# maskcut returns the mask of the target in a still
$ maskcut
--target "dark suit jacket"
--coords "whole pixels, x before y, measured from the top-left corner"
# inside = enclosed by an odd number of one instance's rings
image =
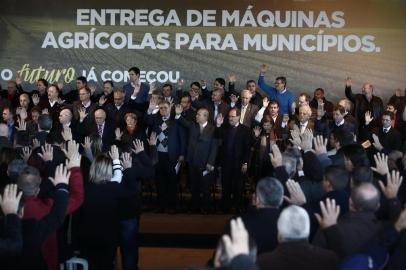
[[[259,254],[272,251],[276,248],[277,244],[277,222],[280,212],[279,208],[253,208],[248,210],[248,212],[240,216],[241,217],[250,237],[254,239],[258,249],[257,253]],[[230,224],[228,223],[225,229],[225,233],[230,234]]]
[[[170,161],[176,161],[180,156],[184,156],[186,152],[185,141],[185,133],[184,129],[177,124],[175,120],[171,117],[167,122],[168,128],[168,153]],[[162,116],[158,113],[154,114],[145,114],[144,119],[145,123],[150,127],[151,131],[155,131],[158,136],[161,124],[163,123]]]
[[[234,142],[232,147],[228,147],[229,140],[232,127],[223,124],[223,126],[216,129],[217,136],[221,141],[221,152],[220,160],[223,166],[228,167],[239,169],[241,168],[242,164],[249,162],[250,158],[250,149],[252,142],[252,132],[249,128],[245,126],[240,124],[236,127]]]
[[[98,108],[98,103],[94,103],[92,101],[90,106],[86,108],[86,113],[88,113],[88,114],[85,119],[85,121],[91,122],[94,121],[94,113]],[[80,109],[83,107],[81,101],[76,101],[72,104],[73,118],[77,121],[81,120],[80,119],[79,110]]]
[[[338,257],[332,252],[312,245],[303,239],[302,241],[293,241],[281,243],[278,246],[273,252],[263,254],[258,257],[257,262],[258,266],[262,269],[289,270],[306,270],[310,269],[315,270],[334,270],[338,269]]]
[[[115,123],[117,127],[123,128],[125,126],[125,122],[124,117],[126,113],[132,113],[136,114],[136,115],[139,119],[141,115],[129,105],[124,103],[118,110],[114,103],[109,103],[111,104],[107,104],[104,108],[106,112],[107,118],[111,121]]]
[[[207,164],[214,165],[216,159],[218,143],[215,137],[215,128],[212,124],[208,123],[204,128],[202,133],[200,133],[200,128],[199,124],[190,122],[181,116],[177,121],[183,126],[187,128],[189,132],[189,140],[187,152],[187,162],[194,167],[201,168],[205,168]]]
[[[230,109],[229,105],[223,101],[218,105],[218,114],[220,114],[221,113],[224,118],[225,123],[228,116],[228,113]],[[215,123],[214,115],[215,111],[215,107],[213,102],[210,99],[210,101],[206,103],[205,107],[209,110],[209,122],[214,123]]]
[[[109,121],[105,121],[102,137],[103,149],[102,147],[103,152],[110,151],[110,148],[113,143],[115,139],[115,131],[116,127],[115,123]],[[88,127],[87,135],[91,135],[93,134],[98,135],[98,128],[96,122],[92,122]],[[79,123],[79,128],[81,128],[81,124],[83,124],[83,121],[80,125]]]

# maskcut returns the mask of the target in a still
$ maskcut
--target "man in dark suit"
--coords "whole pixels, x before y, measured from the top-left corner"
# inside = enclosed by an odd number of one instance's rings
[[[124,90],[118,88],[113,91],[114,102],[106,105],[104,108],[107,114],[108,120],[113,122],[115,123],[117,127],[124,128],[125,124],[124,117],[127,113],[134,113],[139,117],[141,116],[139,112],[132,108],[131,104],[136,104],[132,100],[128,103],[124,103],[125,97],[125,95]]]
[[[221,149],[222,183],[222,190],[223,210],[227,212],[232,205],[238,210],[240,210],[242,206],[243,178],[247,171],[250,158],[250,152],[252,132],[248,127],[240,124],[240,111],[233,107],[228,114],[228,125],[222,125],[224,120],[223,117],[218,117],[216,122],[217,126],[218,137],[220,138],[222,147]],[[231,197],[233,197],[233,204],[231,204]]]
[[[169,102],[164,100],[159,103],[159,112],[155,114],[152,114],[157,105],[151,100],[147,113],[144,118],[145,122],[149,127],[151,131],[154,131],[157,135],[157,140],[158,162],[156,165],[156,182],[160,210],[167,209],[169,213],[176,213],[177,173],[176,169],[184,159],[185,149],[185,138],[184,131],[171,116],[171,106]]]
[[[94,119],[94,113],[98,106],[98,104],[92,102],[91,99],[91,91],[88,87],[84,87],[80,89],[79,90],[79,101],[74,101],[73,104],[72,109],[74,118],[77,122],[80,118],[80,115],[79,110],[84,109],[87,115],[84,121],[86,121],[90,124]]]
[[[283,210],[280,215],[277,223],[278,237],[279,244],[273,252],[265,253],[258,257],[257,263],[260,269],[265,269],[288,270],[293,269],[297,270],[306,269],[315,269],[317,270],[338,269],[338,259],[334,252],[317,247],[312,245],[307,241],[310,233],[310,220],[306,210],[298,206],[292,205]]]
[[[209,111],[209,122],[214,123],[215,123],[217,117],[220,113],[224,118],[225,115],[226,117],[230,108],[228,104],[223,101],[224,91],[223,89],[218,89],[212,91],[211,101],[208,101],[206,105]]]
[[[115,129],[116,127],[114,123],[107,121],[106,120],[106,112],[102,109],[97,109],[94,113],[94,117],[95,121],[89,125],[87,127],[87,135],[97,135],[102,138],[102,142],[103,146],[102,148],[103,152],[106,152],[110,150],[112,144],[115,139]],[[86,129],[86,127],[83,127],[83,123],[82,121],[79,125],[79,129],[83,128]]]
[[[249,209],[247,213],[240,216],[251,238],[254,239],[257,246],[257,251],[258,255],[262,253],[274,250],[277,245],[277,222],[280,212],[280,207],[283,201],[284,188],[278,179],[270,177],[266,177],[259,180],[256,187],[255,196],[255,208]],[[227,224],[224,232],[230,234],[230,224]]]
[[[183,105],[176,105],[176,114],[175,118],[180,124],[188,129],[189,133],[188,151],[186,159],[189,166],[189,172],[191,184],[192,198],[192,209],[196,211],[200,209],[203,213],[207,213],[209,206],[210,187],[213,182],[213,174],[217,151],[218,144],[215,136],[215,128],[212,124],[208,123],[209,111],[205,108],[201,108],[197,111],[196,118],[196,122],[191,122],[185,119],[181,114],[183,110]]]
[[[147,102],[147,99],[149,91],[149,87],[147,84],[143,83],[140,82],[140,69],[137,67],[132,67],[128,70],[130,79],[130,83],[123,85],[123,89],[125,93],[125,102],[128,103],[130,99],[131,95],[132,96],[136,97],[134,99],[136,103],[143,103]]]
[[[345,93],[346,97],[353,103],[354,107],[353,115],[356,119],[360,128],[365,124],[365,114],[368,110],[371,114],[372,120],[370,125],[375,127],[380,125],[379,121],[384,111],[382,99],[374,95],[373,94],[373,85],[369,83],[364,83],[362,87],[362,93],[358,94],[353,94],[351,86],[352,86],[352,80],[348,77],[346,81]]]
[[[384,152],[385,154],[389,154],[393,151],[402,151],[402,138],[400,133],[396,128],[392,128],[391,124],[394,118],[394,114],[386,110],[381,117],[382,127],[377,134],[371,134],[371,135],[375,149],[380,152]]]

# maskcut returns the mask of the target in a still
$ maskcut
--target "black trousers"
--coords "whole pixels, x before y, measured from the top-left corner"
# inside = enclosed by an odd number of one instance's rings
[[[222,167],[222,206],[224,211],[229,211],[232,206],[238,209],[241,209],[242,205],[243,179],[243,175],[241,171],[241,166],[235,166],[226,164],[226,165]]]
[[[168,153],[158,152],[158,162],[155,167],[156,171],[156,182],[157,192],[159,207],[162,209],[168,208],[171,209],[176,209],[177,187],[177,176],[175,170],[175,168],[177,161],[170,161]]]
[[[189,164],[189,172],[191,188],[192,198],[192,209],[197,210],[201,209],[204,211],[209,211],[210,192],[210,188],[213,184],[214,178],[214,174],[212,171],[204,176],[203,175],[204,168],[197,167]]]

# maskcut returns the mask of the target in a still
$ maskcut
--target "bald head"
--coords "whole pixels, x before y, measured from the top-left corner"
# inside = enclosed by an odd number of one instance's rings
[[[241,98],[242,105],[246,106],[247,105],[248,105],[252,96],[252,94],[249,90],[245,89],[243,90],[242,90],[240,94]]]
[[[373,184],[369,183],[363,183],[358,186],[354,187],[351,193],[350,202],[350,206],[352,211],[356,212],[365,211],[369,211],[374,212],[379,209],[380,203],[380,195],[378,190]]]
[[[96,123],[98,125],[100,125],[104,123],[106,118],[106,114],[104,110],[103,109],[99,109],[97,110],[96,110],[94,114]]]
[[[64,109],[60,112],[59,116],[59,120],[62,125],[64,125],[70,123],[72,119],[72,112],[68,109]]]

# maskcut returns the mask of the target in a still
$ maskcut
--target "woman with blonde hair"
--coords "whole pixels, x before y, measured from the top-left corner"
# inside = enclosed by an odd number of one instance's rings
[[[84,257],[88,260],[90,269],[107,269],[112,270],[114,266],[115,251],[118,245],[119,235],[120,210],[121,206],[120,202],[126,198],[134,195],[136,191],[126,188],[120,184],[122,177],[122,172],[123,168],[119,159],[119,155],[117,147],[113,145],[108,155],[104,154],[100,154],[94,158],[91,164],[89,172],[89,181],[86,186],[85,199],[82,208],[80,223],[80,239],[81,247]],[[131,155],[124,152],[123,157],[124,168],[131,168]]]

